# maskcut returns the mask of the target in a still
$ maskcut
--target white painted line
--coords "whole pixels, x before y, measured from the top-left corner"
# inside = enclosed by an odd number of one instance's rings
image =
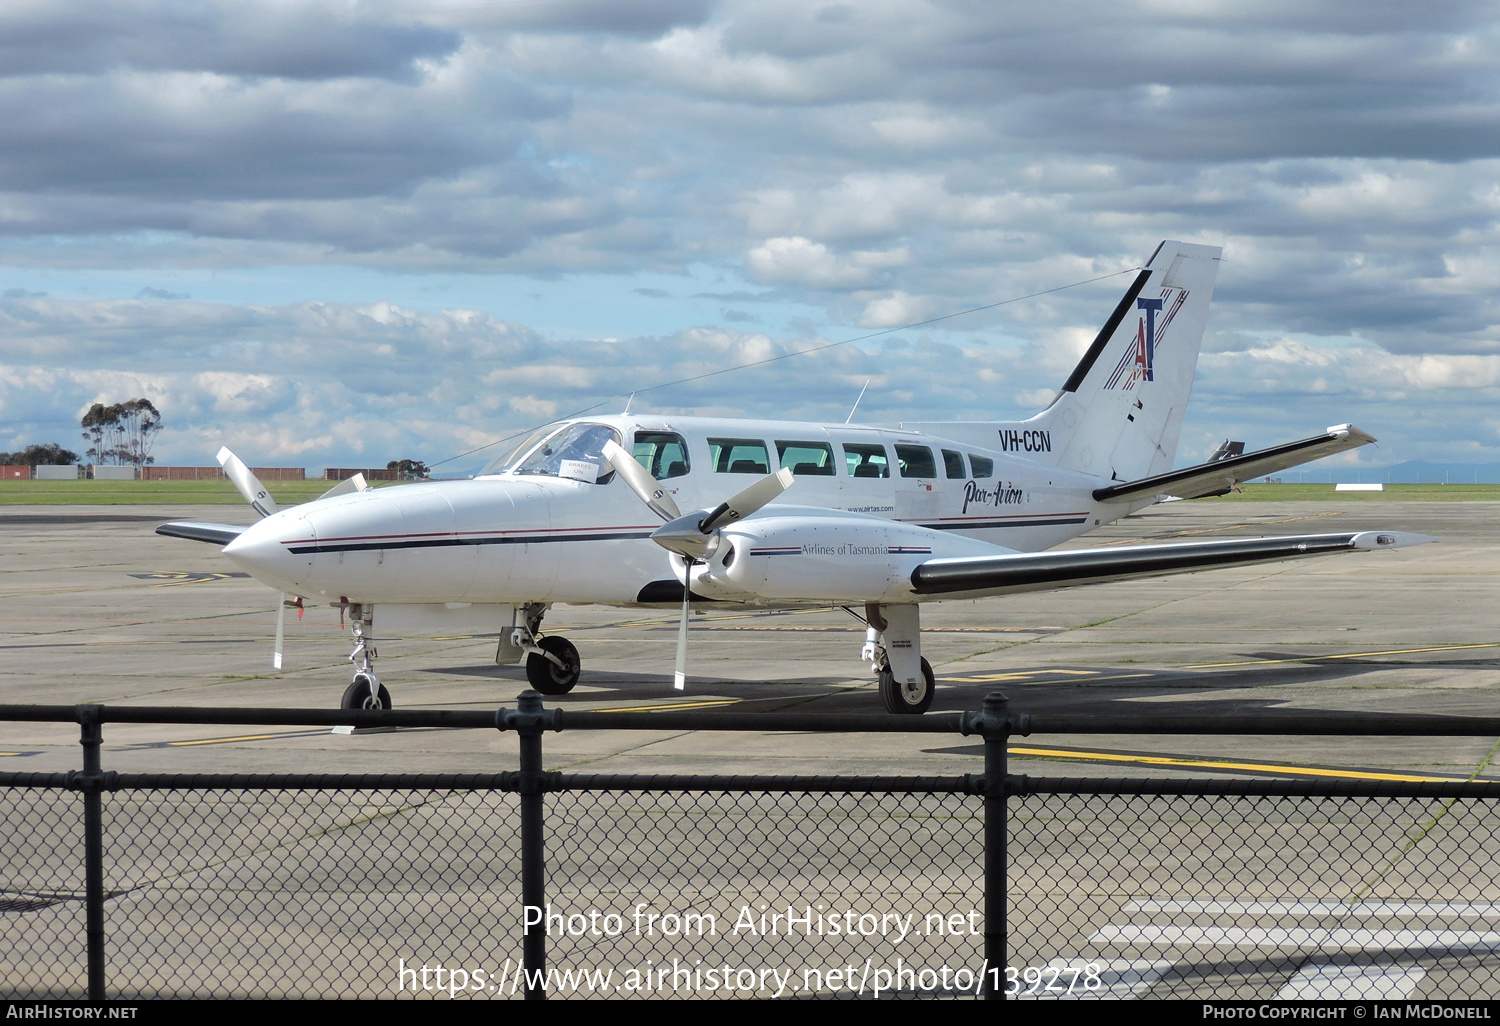
[[[1425,969],[1415,966],[1385,965],[1339,965],[1315,964],[1306,966],[1291,978],[1276,995],[1276,1000],[1399,1000],[1408,998],[1425,975]]]
[[[1047,967],[1049,971],[1040,982],[1041,987],[1049,983],[1062,989],[1051,993],[1026,993],[1027,982],[1021,981],[1021,992],[1014,996],[1018,1000],[1125,1000],[1136,999],[1153,985],[1174,963],[1170,961],[1135,960],[1091,960],[1077,958],[1073,959],[1054,959]],[[1099,989],[1089,990],[1083,988],[1084,978],[1080,977],[1071,994],[1065,992],[1072,976],[1064,974],[1054,981],[1050,976],[1050,970],[1068,970],[1076,966],[1098,965]]]
[[[1331,902],[1273,902],[1144,900],[1132,902],[1124,909],[1128,913],[1179,913],[1233,915],[1284,915],[1382,917],[1409,916],[1475,918],[1500,917],[1500,903],[1478,902],[1365,902],[1354,904]]]
[[[1091,942],[1153,946],[1193,946],[1315,949],[1325,951],[1456,951],[1479,951],[1500,950],[1500,932],[1432,930],[1384,930],[1360,929],[1207,927],[1167,925],[1137,926],[1119,926],[1110,924],[1090,937]]]

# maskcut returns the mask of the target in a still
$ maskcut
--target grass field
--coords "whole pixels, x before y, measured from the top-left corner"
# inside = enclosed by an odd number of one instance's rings
[[[183,481],[68,481],[0,480],[0,505],[52,505],[211,504],[237,505],[245,503],[229,480]],[[272,482],[268,487],[278,504],[288,505],[314,499],[333,486],[332,482],[321,480]]]
[[[0,481],[0,505],[242,504],[243,500],[228,480],[206,481],[11,481]],[[1196,502],[1308,501],[1370,502],[1407,501],[1500,501],[1500,485],[1436,484],[1388,484],[1382,492],[1334,492],[1332,484],[1250,484],[1240,492]],[[333,485],[321,480],[274,482],[269,489],[280,506],[313,500]]]
[[[1283,501],[1328,501],[1336,498],[1340,502],[1441,501],[1500,501],[1500,485],[1470,484],[1387,484],[1381,492],[1335,492],[1332,483],[1290,483],[1286,484],[1251,484],[1243,486],[1242,492],[1196,501],[1208,502]]]

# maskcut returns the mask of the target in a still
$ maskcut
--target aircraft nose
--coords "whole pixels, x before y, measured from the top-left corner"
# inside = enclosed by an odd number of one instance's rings
[[[316,539],[312,526],[305,517],[288,511],[273,515],[253,525],[223,549],[223,553],[254,578],[281,591],[296,593],[306,579],[312,566],[311,551]],[[299,541],[309,542],[306,546],[298,546]]]

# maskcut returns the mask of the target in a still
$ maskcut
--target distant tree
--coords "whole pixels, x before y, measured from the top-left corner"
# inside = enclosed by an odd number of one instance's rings
[[[149,451],[162,425],[162,415],[148,399],[140,398],[108,406],[96,402],[84,415],[81,422],[85,441],[92,443],[85,453],[98,463],[128,464],[140,468],[155,462]]]
[[[73,451],[64,449],[57,443],[32,444],[22,450],[11,453],[0,452],[0,465],[28,466],[32,467],[48,465],[68,465],[75,464],[79,458]]]
[[[395,471],[401,474],[403,480],[411,480],[427,478],[431,469],[422,461],[406,459],[389,461],[385,469]]]

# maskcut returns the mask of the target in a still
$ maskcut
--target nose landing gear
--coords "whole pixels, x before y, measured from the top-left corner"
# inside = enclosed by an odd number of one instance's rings
[[[391,694],[374,673],[374,660],[378,656],[371,635],[374,608],[368,605],[352,604],[348,607],[352,620],[353,649],[348,659],[357,667],[352,681],[342,696],[340,708],[345,710],[392,709]]]
[[[340,706],[342,710],[387,709],[392,708],[391,698],[388,690],[373,674],[361,673],[356,674],[353,681],[344,692]]]

